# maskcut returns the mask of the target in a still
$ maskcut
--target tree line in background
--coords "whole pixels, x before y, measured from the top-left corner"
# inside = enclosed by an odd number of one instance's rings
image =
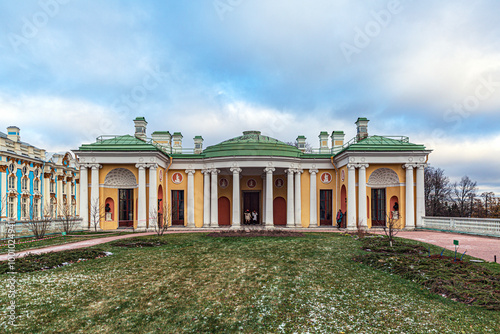
[[[425,170],[425,192],[426,216],[461,217],[488,218],[500,218],[500,198],[497,198],[493,192],[478,193],[477,182],[472,180],[467,176],[463,176],[459,182],[451,183],[449,179],[441,168],[427,167]]]

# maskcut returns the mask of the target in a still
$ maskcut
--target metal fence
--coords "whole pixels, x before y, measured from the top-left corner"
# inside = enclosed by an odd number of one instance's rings
[[[417,228],[435,230],[482,235],[496,236],[500,236],[500,219],[472,218],[439,217],[422,217],[422,226],[417,226]]]
[[[17,220],[13,222],[12,221],[2,220],[0,223],[0,239],[5,239],[7,234],[7,230],[9,225],[13,225],[15,232],[15,237],[27,237],[34,236],[30,226],[30,222],[26,220]],[[45,234],[47,235],[64,232],[63,224],[67,220],[58,218],[59,219],[52,219],[49,223]],[[73,226],[72,232],[82,231],[82,218],[76,217],[71,219]],[[35,223],[43,223],[43,221],[32,221]]]

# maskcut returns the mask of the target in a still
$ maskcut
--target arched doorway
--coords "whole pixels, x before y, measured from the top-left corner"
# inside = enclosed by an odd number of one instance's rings
[[[387,200],[386,187],[395,187],[399,186],[399,178],[396,172],[389,168],[379,168],[372,172],[367,182],[367,186],[372,188],[371,193],[371,211],[372,227],[385,227],[388,215],[386,207]],[[390,204],[393,200],[391,197]],[[395,204],[391,204],[392,207]]]
[[[220,226],[223,225],[225,226],[230,225],[230,202],[228,198],[226,197],[220,197],[218,200],[218,223]]]
[[[118,213],[118,227],[132,227],[134,223],[134,215],[137,220],[137,212],[134,208],[134,190],[137,186],[137,181],[133,172],[125,168],[115,168],[108,173],[105,178],[104,183],[104,188],[113,188],[118,190]],[[112,219],[114,219],[114,211],[112,214]],[[135,202],[137,202],[136,198]]]
[[[286,225],[286,202],[284,198],[282,197],[276,197],[273,202],[273,217],[274,225]]]
[[[340,198],[341,200],[340,207],[343,214],[342,223],[341,222],[341,227],[345,228],[346,226],[346,216],[347,198],[346,189],[345,185],[342,185],[341,190],[341,194]]]

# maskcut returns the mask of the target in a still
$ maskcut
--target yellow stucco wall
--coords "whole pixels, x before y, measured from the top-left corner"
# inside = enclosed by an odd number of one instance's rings
[[[301,175],[301,223],[302,227],[308,227],[310,222],[310,200],[309,196],[310,192],[310,174],[308,170],[304,170],[304,171]]]
[[[195,227],[203,227],[203,204],[204,196],[203,189],[204,191],[203,184],[203,179],[204,175],[202,174],[200,170],[197,170],[194,175],[194,186],[195,192],[194,196],[195,204],[194,202],[195,208],[194,206],[195,212]]]

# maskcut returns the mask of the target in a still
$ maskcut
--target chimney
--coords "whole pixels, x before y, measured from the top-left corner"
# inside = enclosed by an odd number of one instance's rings
[[[140,138],[138,139],[146,140],[146,130],[147,122],[144,117],[136,117],[136,119],[134,119],[135,129],[135,137]]]
[[[360,141],[368,137],[368,131],[367,126],[369,121],[368,119],[363,117],[359,117],[355,123],[357,126],[357,137],[356,135],[357,141]]]
[[[302,135],[299,135],[296,140],[298,149],[302,152],[304,153],[306,150],[306,137]]]
[[[20,129],[16,126],[9,126],[7,129],[7,138],[15,142],[21,141],[20,140]]]
[[[202,136],[195,136],[194,139],[194,154],[201,154],[203,150],[203,140]]]
[[[166,149],[168,153],[172,153],[172,149],[171,142],[172,136],[169,131],[154,131],[151,136],[154,142],[155,142],[160,145]]]
[[[332,145],[332,154],[335,154],[341,151],[344,144],[344,141],[345,135],[343,131],[333,131],[331,135]]]
[[[321,131],[319,135],[320,149],[320,153],[324,153],[328,154],[329,153],[328,142],[328,133],[325,131]]]
[[[172,153],[176,153],[181,154],[182,152],[182,139],[183,137],[181,133],[179,132],[174,132],[173,136],[172,137],[173,144],[172,147]]]

